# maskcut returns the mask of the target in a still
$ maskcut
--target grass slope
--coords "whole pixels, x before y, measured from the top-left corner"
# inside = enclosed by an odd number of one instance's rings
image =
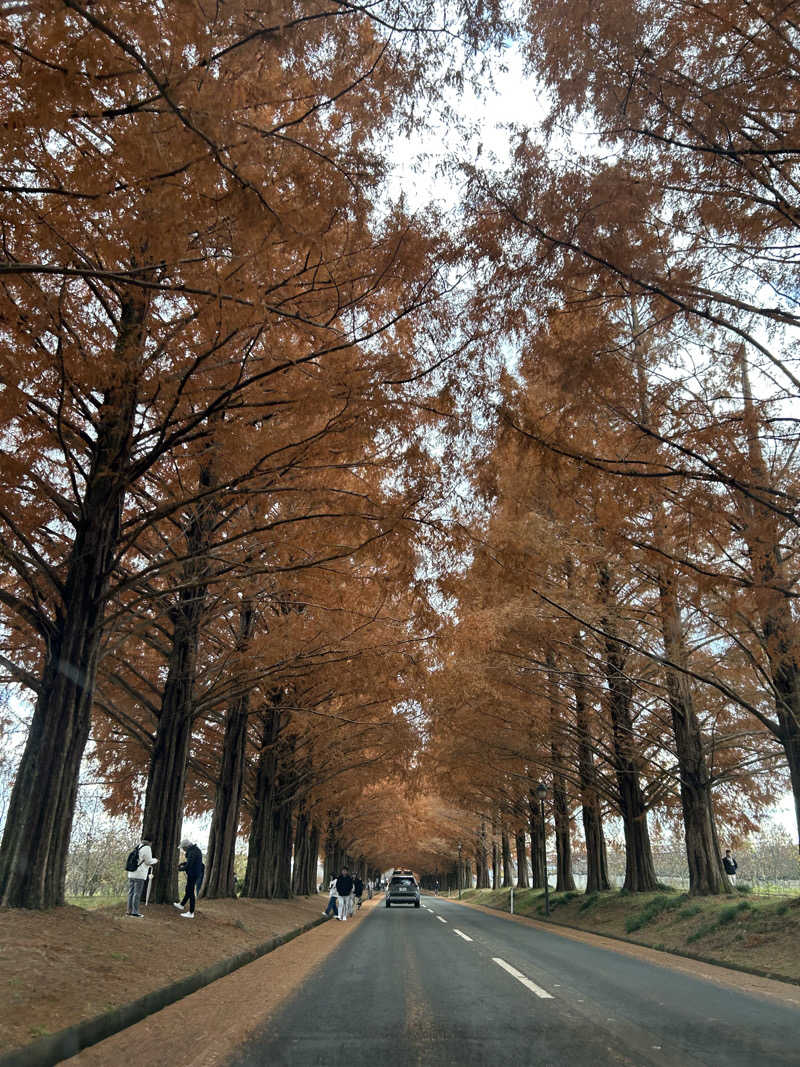
[[[621,891],[588,894],[573,892],[550,894],[551,917],[554,921],[595,933],[616,936],[653,948],[693,955],[795,981],[800,983],[800,897],[773,898],[756,902],[743,893],[709,897],[694,897],[665,888],[655,893],[631,894]],[[544,920],[544,892],[539,890],[514,890],[515,914]],[[468,890],[461,893],[464,900],[505,911],[509,911],[509,890]]]
[[[98,901],[107,904],[108,897],[80,901],[84,906],[69,906],[42,911],[0,908],[0,1051],[4,1052],[131,1001],[240,952],[298,928],[320,916],[328,896],[280,900],[200,900],[195,921],[184,921],[171,905],[149,906],[144,920],[126,919],[124,902],[96,908]]]

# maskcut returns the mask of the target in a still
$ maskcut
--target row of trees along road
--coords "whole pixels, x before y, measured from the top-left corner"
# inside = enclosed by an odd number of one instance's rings
[[[260,11],[238,0],[218,6],[43,0],[2,5],[3,141],[2,349],[0,375],[3,664],[10,680],[34,694],[35,708],[7,816],[0,860],[0,902],[37,908],[62,902],[65,861],[81,761],[93,725],[102,765],[120,764],[119,789],[147,763],[143,829],[159,858],[154,899],[173,899],[187,760],[210,771],[203,752],[223,746],[211,868],[212,886],[228,887],[244,746],[253,729],[269,797],[253,796],[253,835],[266,834],[275,810],[269,790],[302,805],[315,778],[343,770],[326,746],[326,727],[343,708],[366,729],[381,719],[390,679],[407,641],[413,571],[410,533],[423,512],[424,459],[413,438],[420,416],[413,399],[432,349],[440,362],[447,354],[425,309],[447,288],[439,269],[449,252],[435,215],[410,217],[389,198],[378,142],[407,121],[423,96],[433,99],[432,64],[443,62],[459,12],[430,34],[425,4],[270,6]],[[502,24],[477,19],[459,44],[467,48]],[[318,730],[293,731],[287,719],[321,709]],[[269,878],[259,868],[247,882],[259,894]],[[350,764],[378,759],[361,743]]]
[[[528,818],[536,855],[541,833],[530,786],[547,775],[552,785],[560,888],[570,888],[570,798],[579,799],[585,833],[590,888],[606,888],[602,814],[611,813],[624,824],[627,889],[656,886],[646,814],[680,814],[693,893],[726,890],[715,819],[736,832],[789,783],[800,820],[800,622],[797,615],[798,418],[796,242],[797,122],[797,33],[788,13],[772,5],[626,5],[529,2],[527,59],[551,111],[544,125],[551,144],[519,129],[508,168],[467,166],[469,253],[481,285],[472,313],[517,354],[484,416],[496,439],[475,482],[487,512],[466,529],[475,558],[465,574],[445,587],[459,607],[432,699],[459,727],[438,736],[437,768],[460,767],[454,786],[480,819],[475,836],[481,878],[486,824],[518,830]],[[563,138],[574,130],[588,154],[563,150]]]
[[[507,165],[470,151],[449,162],[461,200],[453,217],[408,212],[390,199],[382,147],[435,103],[436,87],[463,84],[457,57],[491,58],[490,43],[512,38],[499,5],[308,5],[259,13],[237,0],[220,7],[46,0],[2,4],[4,100],[0,478],[2,662],[8,680],[36,702],[0,848],[0,902],[29,908],[59,904],[79,771],[89,737],[114,811],[133,813],[141,794],[143,825],[160,858],[155,899],[173,899],[181,815],[212,811],[208,893],[232,893],[235,833],[250,832],[245,892],[261,896],[308,889],[322,848],[329,870],[344,857],[378,867],[402,859],[428,871],[474,860],[480,885],[532,842],[534,886],[544,881],[537,781],[549,783],[560,888],[570,888],[573,818],[582,814],[591,890],[608,887],[605,840],[609,815],[623,826],[628,890],[656,885],[647,817],[682,826],[693,893],[727,891],[718,835],[745,833],[788,782],[800,815],[800,624],[796,610],[798,517],[796,284],[797,32],[787,10],[741,2],[707,5],[525,0],[515,34],[547,118],[539,128],[512,131]]]

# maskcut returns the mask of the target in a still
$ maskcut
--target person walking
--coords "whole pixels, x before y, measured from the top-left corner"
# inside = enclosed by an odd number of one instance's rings
[[[204,873],[204,867],[201,851],[198,846],[187,839],[183,839],[180,844],[185,853],[185,861],[179,864],[178,870],[186,872],[186,888],[184,896],[181,902],[175,902],[174,906],[182,911],[181,917],[185,918],[194,919],[196,906],[196,896],[202,884]]]
[[[150,840],[142,839],[139,844],[130,854],[126,863],[129,885],[126,916],[139,918],[143,917],[139,909],[141,898],[151,867],[158,861],[152,855]]]
[[[336,880],[332,878],[329,889],[329,900],[323,915],[327,917],[337,917],[338,905],[338,894],[336,888]]]
[[[723,867],[732,885],[736,886],[736,874],[738,867],[737,861],[735,859],[732,855],[730,849],[727,849],[723,858]]]
[[[363,891],[364,887],[363,882],[357,874],[354,878],[354,896],[358,908],[361,908]]]
[[[346,867],[343,867],[335,886],[338,897],[338,917],[339,921],[346,921],[348,914],[348,903],[351,897],[353,886],[353,880]]]

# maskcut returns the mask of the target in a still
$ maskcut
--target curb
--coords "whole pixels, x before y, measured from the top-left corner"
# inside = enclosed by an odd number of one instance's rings
[[[150,993],[137,1000],[76,1024],[15,1050],[0,1056],[0,1067],[50,1067],[144,1019],[154,1013],[267,954],[282,945],[325,922],[326,918],[317,918],[294,930],[220,961],[204,969]]]
[[[675,956],[737,972],[768,979],[795,986],[800,986],[800,979],[794,978],[757,968],[732,963],[690,952],[665,946],[659,947],[621,935],[605,932],[598,932],[589,928],[576,926],[559,920],[548,919],[530,915],[511,915],[505,911],[475,902],[454,900],[463,906],[480,908],[492,913],[509,918],[523,918],[544,926],[560,927],[600,938],[616,941],[657,952]],[[5,1067],[4,1063],[0,1059],[0,1067]]]

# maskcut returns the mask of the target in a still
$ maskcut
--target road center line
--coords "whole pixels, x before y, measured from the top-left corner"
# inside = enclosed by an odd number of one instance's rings
[[[468,942],[472,942],[473,939],[456,928],[455,927],[453,932],[463,939]]]
[[[443,918],[441,916],[437,915],[437,919],[441,922],[446,923],[447,921]]]
[[[537,985],[515,968],[500,958],[492,958],[494,962],[506,971],[537,996],[542,999],[553,999],[552,995]]]

